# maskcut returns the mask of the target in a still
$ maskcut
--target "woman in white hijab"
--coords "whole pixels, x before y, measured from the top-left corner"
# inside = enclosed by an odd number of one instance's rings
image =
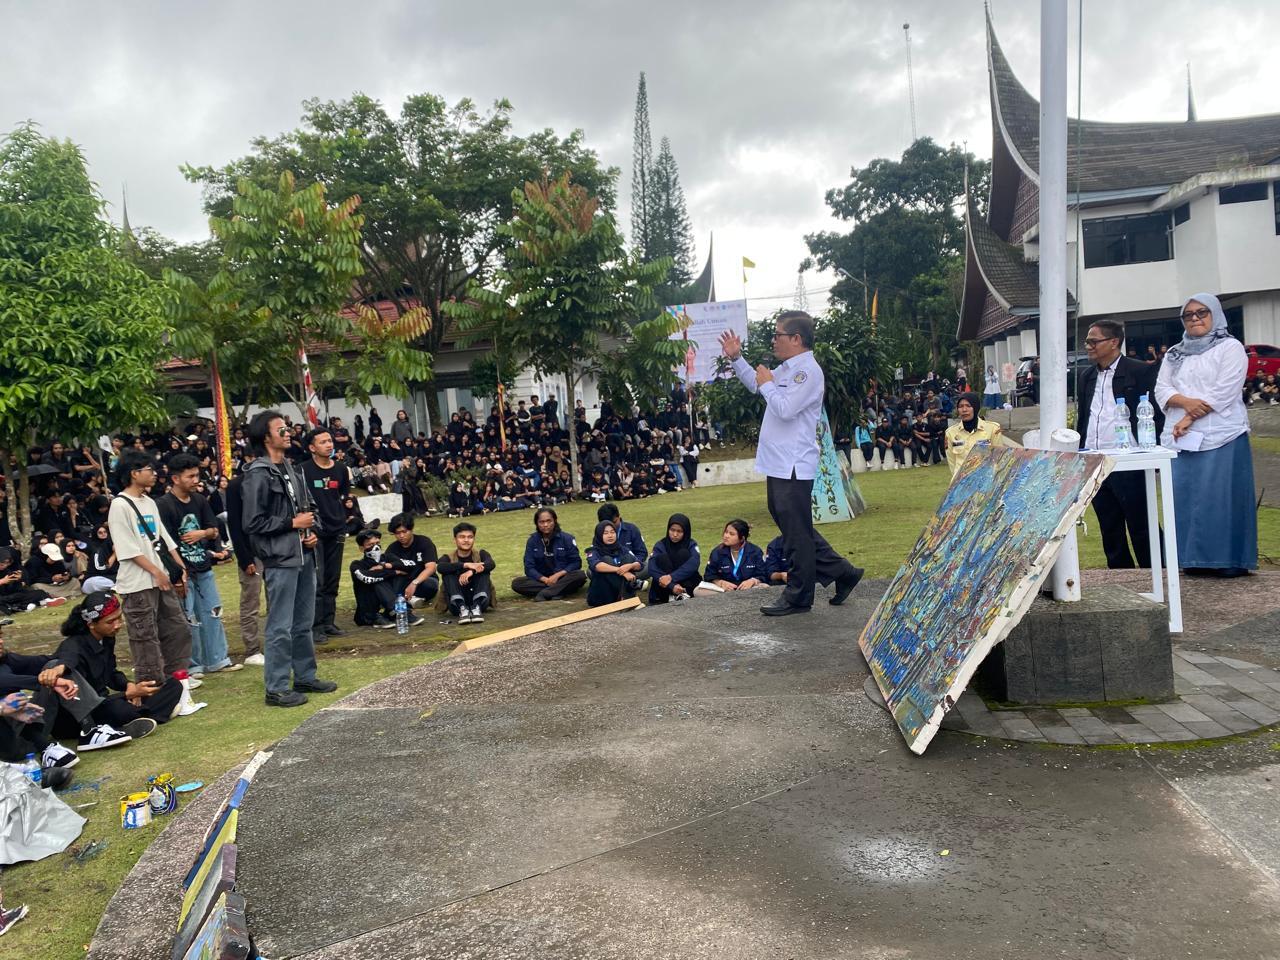
[[[1183,340],[1169,350],[1161,366],[1155,389],[1155,400],[1167,414],[1160,444],[1179,450],[1172,468],[1179,560],[1186,571],[1237,577],[1257,568],[1257,521],[1248,418],[1242,395],[1248,360],[1244,346],[1228,332],[1226,316],[1216,295],[1198,292],[1182,307]]]

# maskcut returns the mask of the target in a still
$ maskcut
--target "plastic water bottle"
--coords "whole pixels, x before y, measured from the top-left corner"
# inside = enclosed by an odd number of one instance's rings
[[[409,607],[405,598],[402,594],[397,597],[394,607],[396,629],[398,635],[406,635],[409,631]]]
[[[39,787],[42,783],[42,768],[41,764],[37,759],[35,753],[30,753],[26,755],[25,760],[22,765],[23,774],[35,784]]]
[[[1122,398],[1116,400],[1115,445],[1115,449],[1126,450],[1131,449],[1133,440],[1128,407]]]
[[[1154,408],[1148,398],[1148,394],[1142,394],[1137,408],[1138,426],[1138,446],[1142,449],[1154,449],[1157,445],[1157,440],[1155,424]]]

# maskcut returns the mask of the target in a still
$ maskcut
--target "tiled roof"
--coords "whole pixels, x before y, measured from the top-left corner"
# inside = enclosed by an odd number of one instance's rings
[[[1068,191],[1076,191],[1079,170],[1079,189],[1087,192],[1170,186],[1200,174],[1243,166],[1268,164],[1280,157],[1280,113],[1220,120],[1130,123],[1068,120]],[[1039,166],[1039,103],[1018,81],[997,40],[988,17],[988,54],[993,106],[998,109],[1010,149],[1035,173]]]

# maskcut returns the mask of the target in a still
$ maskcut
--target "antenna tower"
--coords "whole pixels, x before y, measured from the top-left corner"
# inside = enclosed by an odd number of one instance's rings
[[[918,136],[917,132],[916,109],[914,91],[910,29],[910,23],[904,23],[903,28],[906,47],[906,60],[911,130],[911,143],[915,142]]]
[[[807,292],[804,280],[804,273],[800,270],[797,277],[797,283],[793,303],[793,308],[797,310],[808,311],[808,299]]]

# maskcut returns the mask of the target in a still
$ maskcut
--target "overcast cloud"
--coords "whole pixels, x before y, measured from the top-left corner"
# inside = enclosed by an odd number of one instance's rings
[[[620,223],[628,225],[634,95],[639,71],[647,72],[653,137],[670,136],[697,237],[699,264],[714,230],[719,298],[741,296],[740,256],[756,260],[748,295],[783,297],[751,304],[753,317],[790,301],[807,232],[841,227],[827,215],[823,193],[876,156],[897,156],[911,140],[902,23],[911,22],[918,133],[991,155],[982,3],[977,0],[915,0],[911,2],[707,0],[695,3],[530,2],[332,2],[0,2],[7,43],[0,69],[0,130],[34,118],[46,133],[80,143],[117,220],[121,185],[128,183],[130,220],[186,241],[207,234],[198,191],[177,172],[180,163],[221,164],[244,153],[251,138],[296,127],[305,97],[344,98],[358,89],[380,99],[394,112],[407,94],[428,92],[485,103],[510,98],[518,130],[581,128],[606,163],[620,167]],[[1182,119],[1185,115],[1185,63],[1191,60],[1200,119],[1280,111],[1280,24],[1270,3],[1200,2],[1085,0],[1083,113],[1104,120]],[[1038,88],[1038,2],[993,2],[997,34],[1020,79],[1034,93]],[[1071,111],[1075,111],[1076,7],[1071,4]],[[811,292],[830,285],[831,279],[812,272],[805,277]]]

